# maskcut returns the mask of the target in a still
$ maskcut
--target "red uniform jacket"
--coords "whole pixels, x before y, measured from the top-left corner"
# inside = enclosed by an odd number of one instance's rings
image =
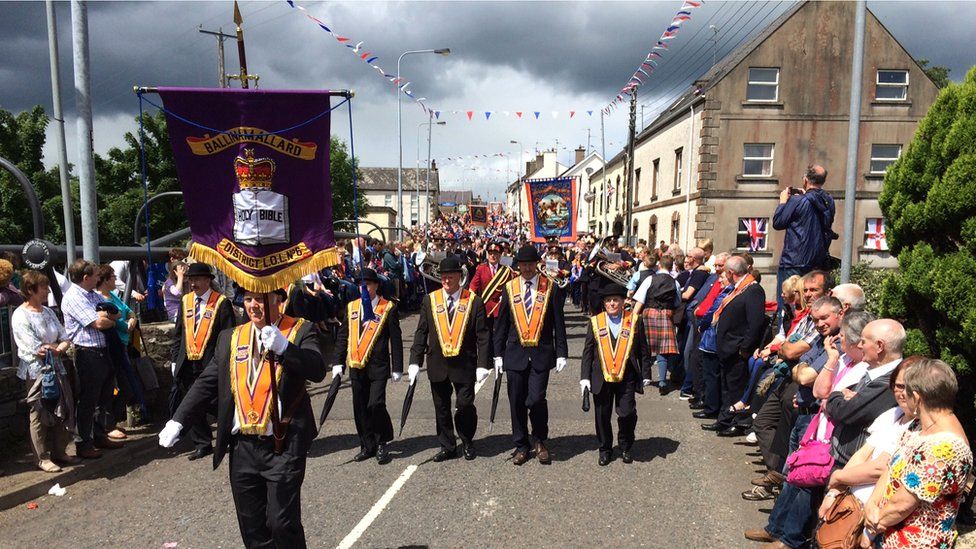
[[[480,296],[491,281],[493,277],[490,265],[486,263],[482,263],[476,268],[475,273],[469,284],[469,289]],[[483,296],[487,317],[497,318],[501,295],[504,290],[504,283],[510,280],[515,271],[508,269],[510,274],[501,284],[497,285],[497,289],[492,296]],[[505,267],[499,263],[497,268],[501,269]]]

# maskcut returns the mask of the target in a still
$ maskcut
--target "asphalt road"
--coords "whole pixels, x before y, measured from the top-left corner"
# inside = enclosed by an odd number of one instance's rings
[[[639,419],[633,465],[617,461],[599,468],[592,414],[581,412],[578,381],[586,318],[572,313],[567,316],[571,366],[550,378],[549,394],[552,465],[544,466],[533,460],[520,468],[513,465],[508,407],[504,389],[493,433],[487,430],[491,383],[486,383],[476,398],[479,415],[476,461],[430,462],[437,449],[429,386],[421,373],[414,404],[402,437],[390,444],[394,460],[386,465],[350,461],[358,450],[349,391],[345,386],[311,451],[303,493],[303,518],[309,547],[463,547],[544,546],[749,547],[742,529],[764,525],[772,502],[750,503],[738,497],[756,471],[751,448],[702,431],[676,393],[661,398],[656,389],[638,397]],[[182,442],[173,450],[154,448],[98,478],[71,485],[65,497],[44,496],[33,511],[22,506],[0,513],[0,544],[4,547],[239,547],[241,543],[228,481],[227,461],[215,472],[208,461],[187,462],[188,443]],[[407,384],[390,384],[387,402],[396,425]],[[313,407],[319,412],[325,389],[324,383],[313,390]],[[417,317],[402,321],[407,346]]]

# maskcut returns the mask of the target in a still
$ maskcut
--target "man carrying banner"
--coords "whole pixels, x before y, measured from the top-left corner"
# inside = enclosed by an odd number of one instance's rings
[[[593,394],[596,432],[600,445],[598,465],[605,466],[612,461],[613,434],[611,418],[614,407],[617,411],[618,439],[622,461],[628,464],[632,462],[631,448],[634,442],[637,419],[635,392],[643,393],[641,382],[642,365],[647,361],[646,346],[641,317],[623,308],[627,292],[625,287],[612,282],[601,290],[605,311],[591,318],[587,328],[582,357],[580,387],[583,392],[589,391]]]
[[[529,460],[530,450],[534,450],[540,463],[547,464],[552,461],[545,442],[548,438],[548,409],[546,394],[550,371],[554,367],[558,373],[565,367],[568,348],[563,311],[565,297],[561,289],[546,276],[541,276],[537,268],[541,256],[533,245],[525,245],[519,249],[514,258],[520,275],[506,284],[499,308],[499,314],[494,333],[495,367],[498,372],[507,371],[507,383],[513,430],[513,440],[516,450],[513,461],[518,466]],[[535,447],[530,446],[528,425],[530,419]]]
[[[477,425],[477,413],[474,403],[474,382],[486,379],[490,373],[489,366],[490,341],[482,299],[474,292],[460,288],[462,274],[461,263],[456,257],[449,256],[440,262],[439,269],[443,288],[429,294],[424,298],[410,355],[409,380],[413,383],[426,357],[435,411],[437,437],[442,449],[432,458],[436,463],[457,457],[456,427],[462,443],[463,456],[467,461],[475,458],[473,439]],[[456,397],[456,409],[452,422],[451,405],[452,386]]]
[[[500,263],[502,248],[500,244],[493,242],[487,245],[487,262],[479,265],[476,269],[469,286],[470,290],[480,295],[485,305],[487,321],[490,335],[494,334],[494,325],[497,318],[500,301],[506,283],[512,278],[517,276],[512,269]]]
[[[386,445],[394,438],[393,425],[386,406],[386,381],[392,376],[395,381],[400,379],[403,369],[403,349],[398,309],[395,302],[385,299],[377,294],[381,280],[373,269],[364,268],[361,279],[367,287],[374,319],[365,320],[363,301],[358,299],[348,303],[346,319],[337,339],[332,370],[333,378],[342,375],[344,364],[350,367],[349,378],[351,383],[355,424],[361,443],[361,450],[353,459],[359,463],[375,456],[380,465],[388,463],[390,458]]]
[[[160,446],[172,447],[184,426],[198,422],[214,399],[218,405],[218,424],[213,464],[216,470],[226,453],[230,453],[230,482],[245,547],[306,547],[301,515],[301,488],[305,474],[307,452],[316,434],[316,430],[306,383],[323,381],[325,368],[318,346],[318,334],[312,322],[278,314],[284,290],[266,294],[246,291],[243,303],[249,322],[220,333],[213,359],[196,380],[173,417],[159,434]]]
[[[197,378],[210,362],[214,355],[219,333],[238,324],[230,300],[210,287],[214,278],[210,265],[198,262],[190,265],[185,276],[192,291],[182,297],[179,312],[176,317],[175,344],[172,351],[174,385],[177,392],[173,404],[173,414]],[[193,423],[188,425],[189,437],[196,449],[187,458],[193,461],[211,454],[211,428],[204,413]]]

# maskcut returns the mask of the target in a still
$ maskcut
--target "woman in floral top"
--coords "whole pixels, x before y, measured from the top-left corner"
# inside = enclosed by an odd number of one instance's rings
[[[883,536],[883,548],[951,548],[956,538],[955,519],[964,496],[966,481],[973,464],[973,456],[961,425],[952,410],[958,386],[954,373],[943,361],[925,358],[905,374],[905,390],[909,405],[917,410],[916,419],[900,440],[899,446],[890,463],[888,472],[881,478],[865,507],[866,526],[869,532]]]

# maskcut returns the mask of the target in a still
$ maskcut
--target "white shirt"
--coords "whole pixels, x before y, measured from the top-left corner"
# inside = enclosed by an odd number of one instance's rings
[[[865,371],[868,376],[870,381],[873,381],[880,377],[893,371],[903,359],[900,358],[881,365],[875,368],[869,368]]]
[[[532,303],[535,297],[536,291],[538,287],[539,277],[537,273],[533,278],[527,281],[527,280],[523,278],[522,281],[523,287],[526,283],[531,281],[531,285],[529,294],[529,298],[523,305],[526,303]],[[523,296],[525,295],[525,291],[524,286],[522,292]]]
[[[870,460],[878,458],[882,453],[886,453],[890,456],[894,454],[898,446],[898,442],[902,433],[907,429],[911,421],[901,422],[905,415],[900,408],[896,406],[879,415],[867,430],[869,435],[865,442],[873,448]],[[864,504],[871,495],[876,483],[871,483],[852,487],[852,493]]]
[[[607,314],[608,323],[608,327],[610,332],[614,339],[618,338],[622,323],[622,314],[619,314],[615,317]]]
[[[205,309],[210,297],[213,290],[209,289],[201,296],[194,295],[195,319],[195,327],[199,322],[202,314]],[[199,307],[197,304],[199,301]]]
[[[646,305],[646,299],[653,277],[651,276],[644,279],[644,280],[633,296],[634,300],[642,305]],[[681,293],[680,286],[676,280],[674,282],[677,293],[676,306],[680,304],[680,297]],[[660,269],[655,272],[655,274],[664,274],[671,275],[670,271]]]
[[[129,261],[116,260],[109,263],[109,264],[113,269],[117,278],[115,286],[118,293],[124,294],[125,287],[129,277]]]
[[[858,363],[848,367],[849,360],[846,354],[841,357],[841,367],[846,368],[840,377],[835,378],[831,392],[840,390],[851,387],[857,384],[867,371],[867,363],[862,361]]]

